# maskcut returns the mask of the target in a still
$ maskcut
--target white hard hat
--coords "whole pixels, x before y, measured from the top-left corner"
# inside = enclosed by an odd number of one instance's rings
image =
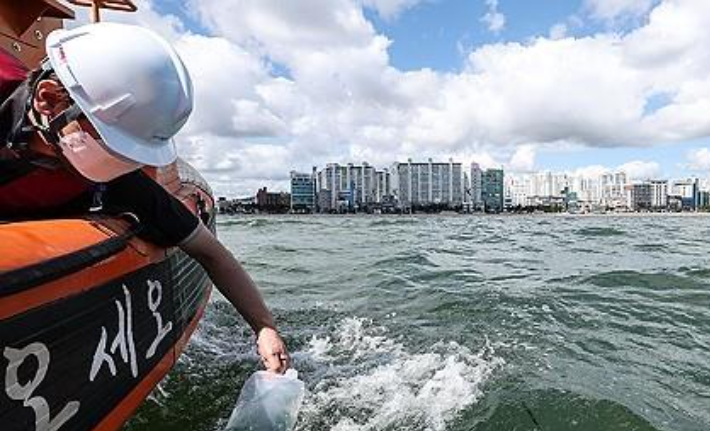
[[[138,26],[114,23],[96,23],[69,30],[56,30],[47,37],[47,51],[50,64],[71,97],[95,128],[110,151],[143,165],[162,166],[172,163],[177,157],[173,138],[186,122],[193,108],[193,92],[192,83],[188,72],[175,50],[163,39],[153,32]]]

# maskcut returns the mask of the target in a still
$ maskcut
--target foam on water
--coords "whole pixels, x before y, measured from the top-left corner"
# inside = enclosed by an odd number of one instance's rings
[[[454,342],[440,342],[419,353],[409,352],[402,344],[387,336],[387,329],[373,325],[368,319],[346,318],[338,325],[331,336],[313,338],[305,351],[297,356],[323,372],[323,378],[315,384],[307,396],[298,429],[306,430],[325,426],[334,431],[354,431],[398,429],[442,431],[461,411],[477,402],[483,394],[482,386],[505,361],[497,357],[489,343],[479,352],[475,353]]]

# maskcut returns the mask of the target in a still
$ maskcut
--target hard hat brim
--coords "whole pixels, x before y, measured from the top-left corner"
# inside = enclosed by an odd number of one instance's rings
[[[54,71],[72,99],[79,107],[94,127],[109,150],[128,159],[144,165],[159,167],[169,165],[177,159],[176,147],[173,139],[159,139],[147,140],[128,134],[96,117],[92,112],[92,107],[85,98],[81,90],[77,91],[76,80],[71,71],[66,65],[66,60],[61,49],[61,41],[69,31],[60,29],[53,32],[47,37],[47,55]]]
[[[101,137],[108,149],[115,153],[138,163],[149,166],[160,167],[168,165],[174,162],[177,158],[177,153],[174,141],[173,139],[165,140],[156,140],[152,142],[147,142],[121,132],[110,126],[105,124],[88,114],[86,115]]]

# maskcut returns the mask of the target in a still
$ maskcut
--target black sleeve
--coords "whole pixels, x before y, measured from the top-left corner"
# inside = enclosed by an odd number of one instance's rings
[[[180,201],[165,190],[162,186],[140,171],[137,171],[120,177],[108,183],[106,189],[103,200],[105,208],[110,212],[129,212],[135,214],[140,220],[143,227],[139,234],[141,238],[161,246],[174,246],[178,245],[190,236],[198,226],[200,220],[183,205]]]

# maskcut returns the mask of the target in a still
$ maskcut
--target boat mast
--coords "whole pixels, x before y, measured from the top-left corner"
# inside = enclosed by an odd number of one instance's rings
[[[101,14],[100,13],[101,9],[106,9],[127,12],[137,12],[137,7],[132,0],[67,0],[72,4],[78,6],[91,8],[92,12],[92,22],[100,22],[101,18]]]

